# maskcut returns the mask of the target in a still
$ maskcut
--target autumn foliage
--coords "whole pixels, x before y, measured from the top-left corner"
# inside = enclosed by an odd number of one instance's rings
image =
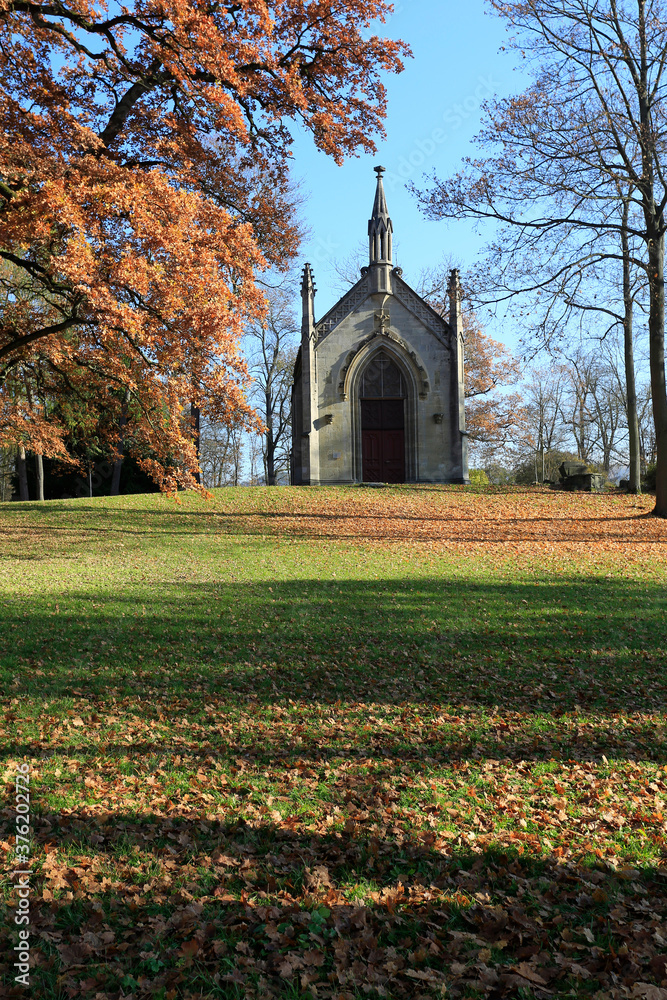
[[[303,2],[272,0],[224,4],[195,0],[150,0],[121,7],[83,0],[77,4],[2,0],[0,7],[0,109],[1,314],[0,325],[0,442],[21,444],[49,455],[63,455],[64,424],[53,415],[59,398],[94,400],[110,454],[116,446],[121,415],[129,449],[164,486],[188,485],[196,463],[188,419],[190,402],[219,420],[253,421],[243,393],[246,370],[238,349],[239,332],[263,307],[253,277],[259,268],[285,266],[297,250],[299,233],[292,213],[288,174],[290,127],[298,121],[311,132],[318,147],[340,162],[346,153],[374,149],[371,135],[380,131],[386,103],[380,73],[400,71],[405,45],[368,34],[369,25],[392,9],[384,0]]]
[[[466,427],[472,442],[481,446],[486,445],[498,449],[510,440],[516,440],[523,437],[526,416],[520,393],[506,393],[499,391],[520,381],[521,372],[519,363],[506,346],[485,334],[473,310],[468,308],[463,310],[463,322],[465,349],[465,375]]]
[[[486,334],[465,288],[462,303],[462,324],[464,343],[465,372],[466,428],[471,443],[483,454],[487,448],[494,455],[507,444],[522,441],[526,433],[526,410],[520,393],[511,393],[504,391],[522,380],[522,372],[520,362],[505,345]],[[426,272],[422,277],[421,288],[422,293],[431,306],[447,320],[449,316],[449,302],[446,293],[449,267],[439,267]]]

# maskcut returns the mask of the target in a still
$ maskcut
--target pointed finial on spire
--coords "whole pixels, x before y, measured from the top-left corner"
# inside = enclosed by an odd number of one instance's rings
[[[306,263],[304,267],[301,286],[302,308],[302,337],[312,337],[315,324],[314,301],[316,290],[312,269],[310,263]]]
[[[302,293],[306,293],[312,290],[313,294],[316,290],[312,269],[310,263],[306,263],[303,270],[301,287]]]
[[[369,261],[371,266],[375,264],[392,264],[392,245],[393,227],[389,215],[382,177],[385,171],[384,166],[376,166],[374,169],[377,175],[377,184],[372,217],[368,224],[369,246]]]
[[[460,280],[460,273],[458,268],[453,268],[450,273],[448,285],[449,307],[449,323],[456,337],[461,336],[463,332],[462,317],[462,290]]]

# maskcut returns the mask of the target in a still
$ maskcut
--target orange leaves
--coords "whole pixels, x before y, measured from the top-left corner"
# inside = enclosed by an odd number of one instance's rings
[[[503,344],[484,334],[473,311],[467,307],[463,313],[463,320],[465,343],[465,373],[466,427],[472,442],[501,444],[517,435],[517,429],[524,418],[524,408],[519,393],[500,395],[496,393],[496,389],[516,383],[521,377],[519,362]]]
[[[475,315],[471,310],[466,309],[463,316],[464,324],[466,375],[466,398],[487,394],[499,386],[514,384],[520,380],[521,373],[519,362],[504,344],[494,340],[483,332]]]
[[[635,497],[622,494],[586,494],[552,491],[546,488],[499,487],[477,492],[462,487],[434,486],[424,491],[409,486],[382,490],[356,489],[319,491],[317,503],[309,491],[290,490],[271,498],[270,507],[260,503],[237,518],[234,526],[247,532],[345,540],[385,546],[397,543],[425,550],[493,546],[494,554],[520,552],[560,558],[567,552],[610,555],[631,561],[645,554],[657,555],[662,544],[667,546],[667,532],[661,520],[647,516],[652,507],[652,497]],[[226,507],[234,498],[218,492],[216,502]]]
[[[359,148],[371,150],[386,107],[379,71],[400,72],[404,45],[366,33],[373,20],[389,12],[386,0],[303,3],[270,2],[202,7],[191,0],[132,4],[108,19],[106,9],[86,1],[59,7],[57,25],[52,26],[50,6],[12,9],[12,20],[1,23],[0,108],[5,131],[0,139],[0,206],[3,212],[2,286],[6,292],[0,324],[0,443],[20,442],[51,455],[61,451],[68,420],[58,410],[63,400],[79,399],[91,418],[85,434],[99,439],[106,458],[114,451],[123,405],[126,447],[163,486],[191,485],[197,458],[180,410],[194,399],[204,415],[248,425],[255,421],[243,395],[248,376],[237,345],[245,325],[262,311],[263,300],[253,282],[256,272],[270,265],[284,269],[297,251],[300,236],[288,174],[289,119],[299,118],[313,134],[316,143],[338,160]],[[49,405],[51,432],[39,443],[36,404]],[[29,371],[33,389],[27,404],[20,365]]]

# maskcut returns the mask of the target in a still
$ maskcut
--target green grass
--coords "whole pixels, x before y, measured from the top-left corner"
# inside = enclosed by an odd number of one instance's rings
[[[31,762],[33,990],[40,997],[357,997],[541,995],[625,997],[637,984],[665,988],[667,881],[666,822],[667,525],[646,516],[651,498],[551,494],[547,491],[401,487],[390,490],[225,490],[208,501],[190,495],[4,505],[0,509],[2,748],[5,779],[2,843],[8,871],[13,862],[13,776],[19,760]],[[10,878],[4,883],[4,983],[12,988],[13,892]]]

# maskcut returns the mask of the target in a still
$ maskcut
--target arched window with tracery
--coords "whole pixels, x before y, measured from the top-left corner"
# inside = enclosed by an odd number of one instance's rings
[[[381,351],[372,358],[362,373],[360,389],[360,398],[372,399],[381,398],[403,398],[407,395],[404,377],[396,364],[385,352]]]

